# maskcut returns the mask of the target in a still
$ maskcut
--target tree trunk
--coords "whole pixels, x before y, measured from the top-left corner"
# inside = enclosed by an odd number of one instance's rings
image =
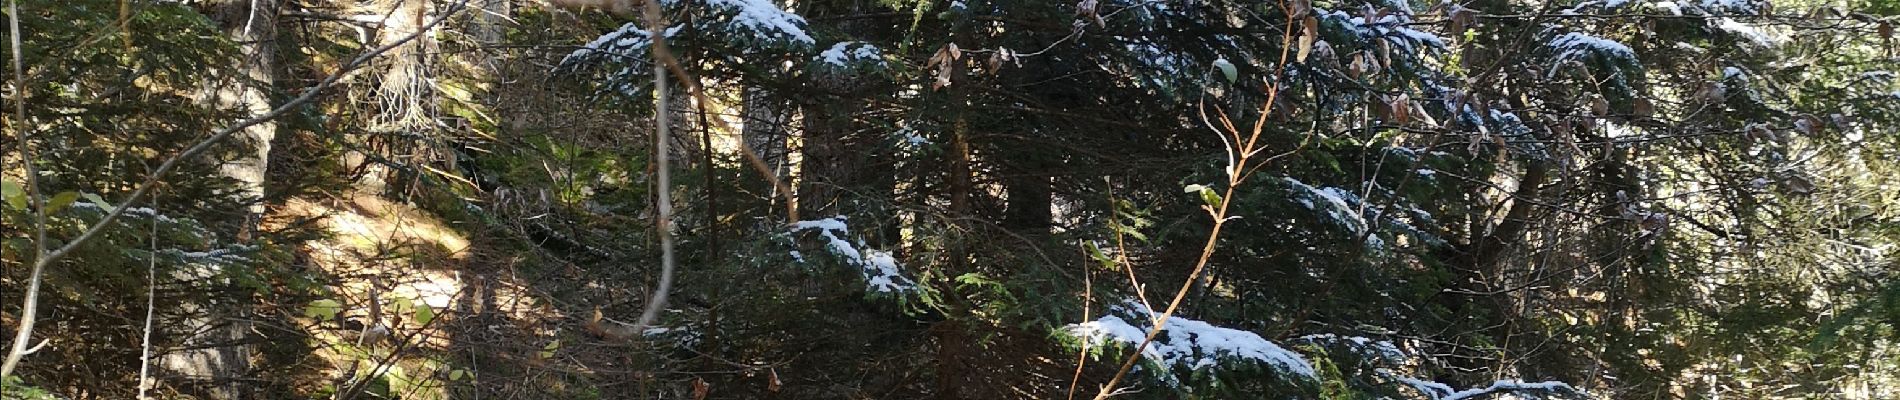
[[[177,309],[188,310],[191,316],[173,322],[194,333],[182,339],[182,347],[188,349],[163,355],[159,362],[173,373],[190,377],[208,378],[210,383],[201,394],[205,397],[220,399],[241,399],[250,397],[248,388],[241,379],[249,375],[252,346],[243,344],[250,331],[245,304],[179,303]],[[265,114],[273,108],[271,95],[275,83],[278,0],[228,1],[213,4],[211,10],[219,24],[238,45],[242,58],[235,67],[213,72],[219,77],[205,93],[220,108],[241,110],[243,119]],[[276,123],[266,121],[245,129],[231,139],[237,153],[220,164],[221,174],[237,182],[240,195],[249,201],[238,235],[240,241],[246,241],[266,210],[264,198],[271,145],[277,129]],[[197,271],[207,276],[216,276],[214,271]]]
[[[809,103],[803,106],[803,150],[798,197],[802,215],[819,218],[840,214],[844,211],[838,205],[842,199],[841,192],[858,184],[858,170],[861,166],[862,153],[853,150],[847,140],[851,129],[851,116],[839,112],[828,104],[818,103]]]
[[[1010,166],[1005,177],[1007,203],[1003,226],[1015,231],[1034,234],[1047,234],[1051,230],[1053,219],[1052,207],[1053,199],[1052,180],[1042,169],[1024,166],[1027,160],[1019,160],[1016,164]]]
[[[412,40],[387,52],[382,63],[384,70],[375,89],[375,99],[378,106],[371,130],[373,137],[355,141],[354,148],[346,158],[348,170],[364,172],[357,182],[357,189],[367,193],[384,194],[394,192],[388,185],[402,186],[396,172],[382,162],[421,164],[433,161],[435,154],[449,154],[431,141],[435,125],[435,98],[431,82],[431,62],[436,46],[435,40],[424,32]],[[384,16],[375,44],[379,46],[393,44],[418,34],[427,21],[432,11],[427,0],[385,0],[370,10]]]
[[[757,89],[747,89],[743,101],[744,122],[742,136],[743,140],[780,179],[788,178],[787,149],[787,127],[790,122],[790,112],[782,102],[763,90]]]
[[[243,58],[234,68],[217,72],[219,77],[207,93],[219,108],[243,110],[245,118],[263,114],[274,108],[270,96],[274,83],[276,28],[278,5],[276,0],[227,1],[214,7],[217,20],[239,46]],[[263,199],[270,151],[277,127],[275,123],[267,121],[247,128],[232,138],[238,153],[220,165],[221,174],[238,182],[240,192],[250,204],[247,210],[246,232],[266,210]]]

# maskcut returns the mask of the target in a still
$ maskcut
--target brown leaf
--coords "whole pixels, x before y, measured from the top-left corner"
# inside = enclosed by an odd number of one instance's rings
[[[1408,110],[1408,114],[1413,117],[1419,119],[1422,124],[1428,127],[1435,128],[1441,127],[1440,123],[1426,111],[1423,105],[1415,101],[1409,103]]]
[[[1713,103],[1719,103],[1724,102],[1726,97],[1725,88],[1720,82],[1708,82],[1703,85],[1698,94],[1704,100]]]
[[[1318,35],[1318,22],[1316,17],[1308,16],[1303,21],[1303,33],[1299,40],[1297,57],[1296,55],[1296,62],[1305,63],[1313,49],[1315,41]]]
[[[1329,43],[1323,40],[1318,40],[1313,45],[1313,52],[1320,62],[1330,68],[1339,68],[1335,51]]]
[[[1632,105],[1632,113],[1635,117],[1645,119],[1649,118],[1654,115],[1654,108],[1651,102],[1646,99],[1640,98],[1636,98]]]
[[[1652,233],[1660,232],[1668,227],[1669,221],[1668,215],[1660,212],[1650,212],[1645,215],[1641,222],[1642,230]]]
[[[1778,139],[1773,131],[1769,129],[1767,125],[1758,123],[1748,125],[1745,129],[1745,138],[1751,141],[1778,141]]]
[[[1367,72],[1367,68],[1365,60],[1364,53],[1360,52],[1354,52],[1352,61],[1349,64],[1347,72],[1349,76],[1356,79],[1362,77]]]
[[[1885,49],[1888,54],[1892,54],[1892,42],[1894,31],[1894,29],[1891,23],[1883,20],[1877,27],[1877,33],[1881,40]]]
[[[701,378],[695,378],[692,383],[693,391],[693,400],[702,400],[706,399],[710,391],[710,385]]]
[[[1786,188],[1792,192],[1799,194],[1811,194],[1816,188],[1814,183],[1806,177],[1799,175],[1792,175],[1782,181]]]
[[[1608,115],[1609,111],[1609,104],[1607,100],[1599,96],[1593,96],[1590,105],[1590,109],[1593,115],[1597,117],[1603,117]]]
[[[1378,60],[1380,65],[1385,66],[1392,65],[1391,59],[1392,48],[1390,39],[1378,39],[1380,55]]]
[[[1852,124],[1853,124],[1852,117],[1839,113],[1830,114],[1830,119],[1835,129],[1839,129],[1844,130],[1849,129]]]
[[[1466,30],[1476,25],[1478,15],[1476,11],[1468,8],[1453,5],[1455,6],[1447,19],[1449,24],[1449,35],[1455,37],[1463,37]]]
[[[1409,123],[1410,117],[1411,102],[1408,95],[1401,93],[1390,98],[1388,108],[1393,112],[1393,121],[1399,125],[1405,125]]]
[[[775,393],[781,389],[782,383],[777,373],[775,368],[769,369],[769,379],[767,387],[768,392]]]

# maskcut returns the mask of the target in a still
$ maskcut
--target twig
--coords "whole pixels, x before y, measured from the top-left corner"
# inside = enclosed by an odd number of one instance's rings
[[[141,352],[137,400],[149,400],[148,391],[151,386],[149,371],[153,346],[151,340],[154,324],[156,288],[158,284],[156,276],[156,262],[158,255],[158,224],[160,220],[155,201],[151,226],[151,249],[148,255],[148,299],[141,344]]]
[[[11,60],[14,71],[15,89],[13,124],[18,135],[20,156],[25,172],[26,194],[33,208],[35,238],[33,244],[35,262],[31,270],[24,302],[28,305],[22,309],[20,318],[21,334],[16,336],[12,348],[4,362],[0,362],[0,380],[9,375],[18,358],[33,351],[26,348],[31,337],[24,333],[29,331],[36,317],[34,308],[41,283],[45,262],[49,257],[47,247],[46,213],[39,186],[39,173],[35,164],[25,107],[27,84],[24,68],[22,42],[20,30],[18,0],[9,1],[9,25],[11,50]]]
[[[1069,387],[1067,399],[1073,400],[1080,381],[1081,375],[1086,365],[1090,342],[1085,340],[1078,352],[1077,363]],[[1086,322],[1092,314],[1090,308],[1092,301],[1092,286],[1091,271],[1085,261],[1083,271],[1083,275],[1085,283],[1083,309],[1081,321]],[[1085,255],[1086,259],[1086,248],[1084,248]]]
[[[661,275],[658,283],[633,329],[634,334],[640,334],[656,320],[660,311],[664,308],[672,285],[676,267],[672,234],[672,213],[668,145],[671,140],[669,97],[669,91],[666,81],[667,63],[662,60],[671,56],[665,47],[660,45],[664,40],[663,32],[667,24],[663,18],[657,1],[645,1],[644,16],[655,51],[651,52],[656,61],[654,66],[656,99],[656,134],[654,138],[656,156],[658,225],[657,229],[661,244]]]
[[[1142,356],[1144,350],[1165,328],[1165,324],[1177,310],[1210,261],[1225,223],[1231,220],[1229,213],[1236,190],[1252,172],[1248,161],[1265,149],[1260,140],[1266,124],[1266,117],[1272,113],[1281,86],[1277,80],[1267,86],[1267,97],[1248,137],[1241,141],[1239,129],[1234,129],[1231,121],[1224,113],[1220,115],[1220,122],[1228,129],[1215,131],[1221,135],[1232,135],[1237,148],[1231,149],[1237,156],[1227,167],[1228,184],[1221,197],[1203,208],[1213,220],[1213,225],[1196,263],[1163,313],[1151,318],[1154,322],[1145,337],[1127,357],[1116,373],[1094,399],[1101,400],[1118,394],[1117,386]],[[1288,14],[1288,27],[1283,35],[1280,58],[1274,70],[1281,70],[1286,66],[1293,37],[1292,25],[1297,17],[1283,0],[1281,6]],[[1263,160],[1262,165],[1302,150],[1303,148],[1270,156]]]

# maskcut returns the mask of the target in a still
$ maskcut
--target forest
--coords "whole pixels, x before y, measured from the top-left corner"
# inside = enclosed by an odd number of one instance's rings
[[[1898,399],[1900,386],[1900,0],[6,0],[0,146],[0,399],[1325,399],[1329,400]]]

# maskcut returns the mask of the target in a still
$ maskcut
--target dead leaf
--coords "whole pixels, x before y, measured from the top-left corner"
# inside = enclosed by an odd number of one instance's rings
[[[1367,68],[1365,60],[1364,53],[1360,52],[1354,52],[1353,59],[1349,64],[1347,72],[1350,77],[1357,79],[1365,75]]]
[[[1448,19],[1449,23],[1449,33],[1454,37],[1463,37],[1466,30],[1476,25],[1478,15],[1476,11],[1468,8],[1454,5]]]
[[[1408,113],[1409,115],[1419,119],[1422,124],[1428,127],[1435,128],[1441,127],[1439,122],[1425,110],[1424,106],[1417,102],[1409,102]]]
[[[701,378],[695,378],[692,383],[693,391],[693,400],[702,400],[706,399],[710,391],[710,385]]]
[[[1841,113],[1835,113],[1830,115],[1830,119],[1835,129],[1839,129],[1844,130],[1849,129],[1853,122],[1851,117]]]
[[[1654,107],[1649,100],[1641,98],[1634,99],[1632,106],[1632,113],[1636,118],[1647,119],[1654,115]]]
[[[1882,39],[1883,47],[1888,55],[1891,56],[1892,52],[1892,40],[1894,32],[1894,29],[1891,23],[1883,20],[1877,27],[1877,34]]]
[[[1296,62],[1305,63],[1313,49],[1318,33],[1318,22],[1316,17],[1308,16],[1303,21],[1303,32],[1298,45],[1298,52],[1296,58]]]
[[[1799,194],[1811,194],[1815,189],[1815,185],[1812,181],[1805,177],[1800,175],[1792,175],[1782,181],[1786,188],[1792,192]]]
[[[1388,109],[1392,112],[1392,120],[1397,124],[1402,126],[1408,124],[1410,120],[1410,116],[1411,102],[1408,95],[1401,93],[1389,99]]]
[[[1329,43],[1323,40],[1318,40],[1313,45],[1313,52],[1320,62],[1330,68],[1339,68],[1335,51]]]
[[[1745,129],[1745,138],[1751,141],[1778,141],[1778,139],[1772,130],[1770,130],[1766,124],[1757,124],[1749,124]]]
[[[782,383],[777,373],[775,368],[769,369],[769,379],[767,388],[768,392],[775,393],[779,391],[782,386]]]

